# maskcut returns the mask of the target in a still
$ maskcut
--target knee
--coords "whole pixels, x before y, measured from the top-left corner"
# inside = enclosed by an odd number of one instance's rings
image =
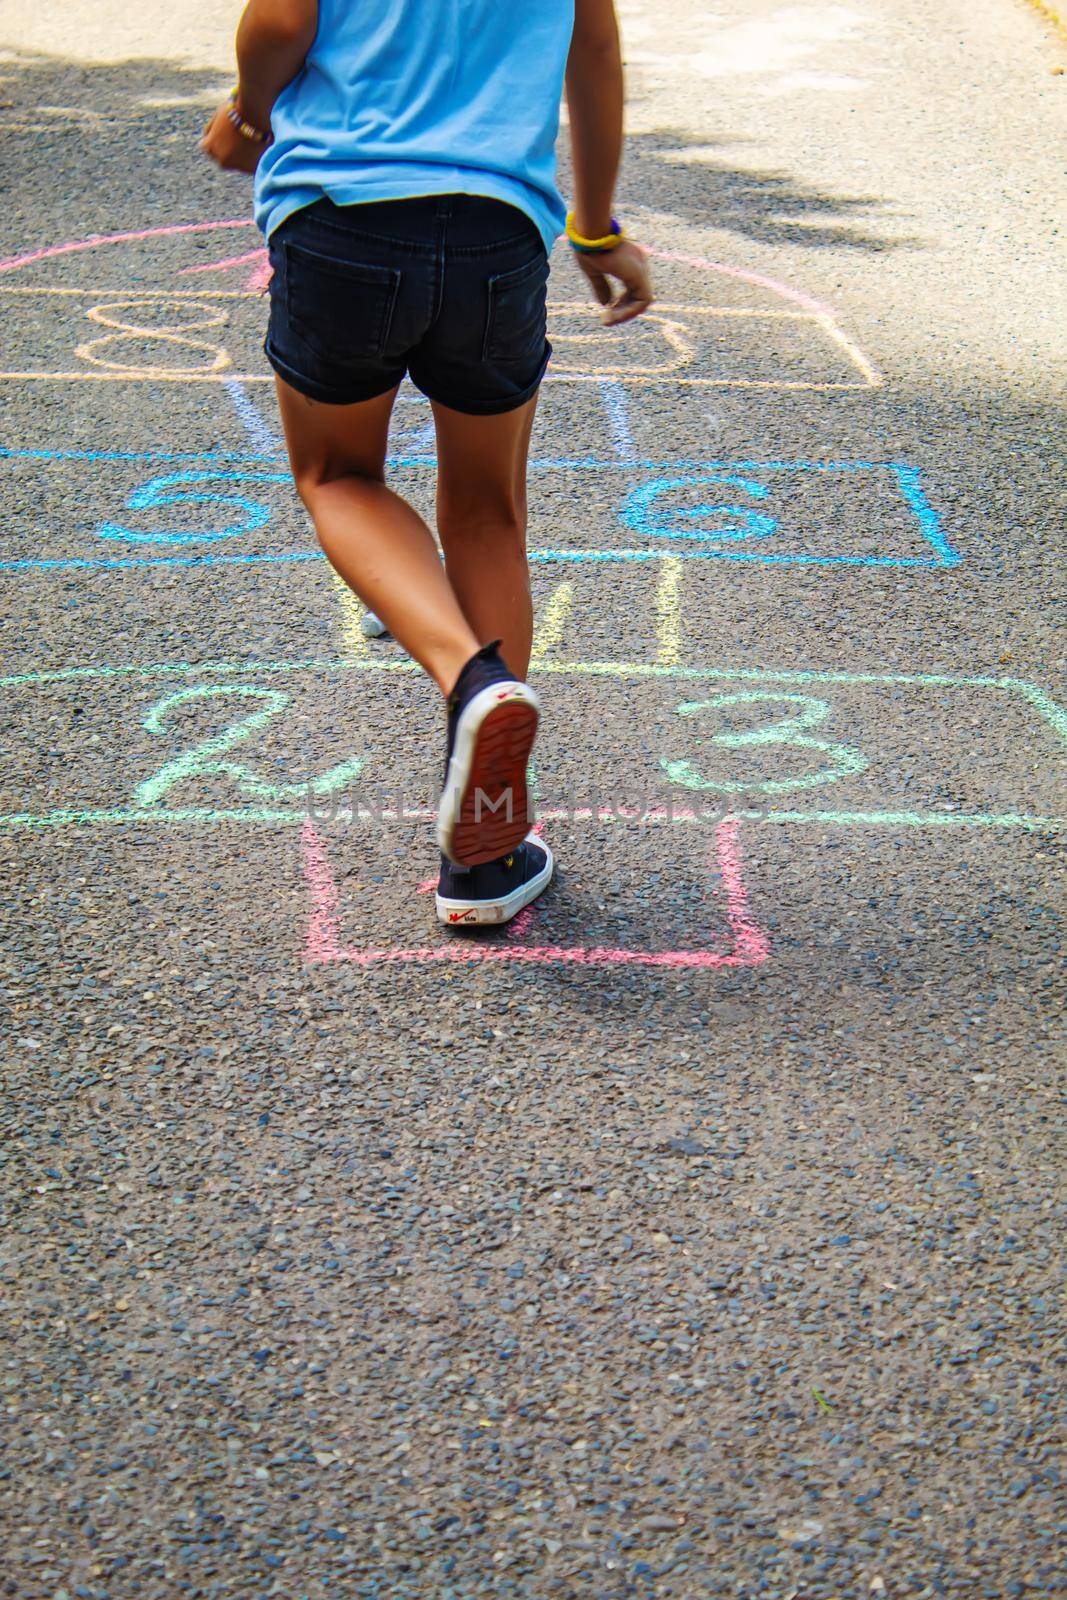
[[[527,524],[526,505],[512,500],[502,500],[490,503],[438,503],[438,530],[443,544],[470,545],[490,544],[498,550],[509,549],[525,551]]]
[[[319,479],[315,476],[297,471],[294,475],[294,483],[299,497],[305,509],[310,513],[313,508],[313,504],[316,492],[319,486]]]
[[[362,470],[351,465],[313,463],[315,464],[293,468],[294,482],[299,498],[309,513],[313,513],[316,503],[320,501],[323,492],[339,485],[346,486],[381,485],[385,478],[382,471]]]

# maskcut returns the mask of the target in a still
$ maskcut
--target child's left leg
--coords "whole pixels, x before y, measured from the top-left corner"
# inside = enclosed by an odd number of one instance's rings
[[[448,696],[462,669],[484,642],[473,633],[445,572],[432,534],[414,509],[384,484],[389,421],[397,391],[352,405],[323,404],[310,400],[277,378],[278,397],[290,460],[298,492],[314,523],[323,551],[340,575]]]
[[[451,861],[470,866],[503,857],[522,843],[531,819],[525,771],[539,716],[536,696],[474,632],[442,563],[430,531],[414,509],[383,483],[388,427],[396,391],[351,405],[323,404],[307,398],[277,378],[279,403],[296,485],[330,563],[439,685],[449,704],[446,780],[438,808],[438,840]],[[528,643],[529,627],[520,617],[520,631]],[[525,557],[521,550],[522,586],[525,590]]]

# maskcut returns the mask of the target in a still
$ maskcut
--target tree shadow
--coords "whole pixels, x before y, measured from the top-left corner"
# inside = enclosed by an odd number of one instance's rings
[[[678,128],[627,135],[621,183],[621,205],[642,206],[676,216],[689,225],[726,231],[762,243],[817,248],[841,248],[881,254],[904,246],[916,247],[917,239],[888,238],[876,231],[883,201],[873,196],[843,196],[822,191],[787,172],[752,169],[715,156],[716,149],[733,150],[743,141],[730,133],[711,138]],[[570,187],[569,151],[560,148],[561,181],[565,194]]]
[[[678,131],[667,130],[628,137],[626,148],[625,181],[628,191],[670,211],[693,224],[727,230],[762,243],[800,245],[809,248],[843,248],[879,253],[917,242],[888,238],[876,232],[883,201],[873,196],[845,196],[822,191],[787,172],[751,169],[708,158],[716,143],[705,138],[695,146],[700,156],[695,160],[685,153],[695,145]],[[725,148],[735,147],[738,141],[732,138],[720,140]]]
[[[157,59],[138,59],[92,66],[52,57],[20,55],[0,63],[0,138],[4,146],[0,193],[22,197],[17,208],[6,207],[0,227],[15,248],[41,228],[29,199],[48,185],[44,214],[59,217],[73,211],[84,224],[73,231],[105,230],[134,221],[132,205],[144,222],[230,213],[248,202],[248,183],[234,175],[219,173],[202,159],[196,146],[214,94],[221,89],[220,73]],[[736,150],[738,137],[721,133],[716,137],[673,128],[628,135],[621,188],[621,209],[649,206],[695,227],[710,227],[765,244],[883,253],[918,241],[886,237],[878,230],[880,199],[873,196],[841,196],[813,187],[788,172],[757,170],[715,158],[715,149]],[[565,136],[560,141],[560,179],[564,194],[570,191],[570,163]],[[10,237],[21,226],[22,238]]]
[[[11,250],[57,237],[111,231],[118,227],[214,215],[250,207],[247,182],[217,171],[198,154],[198,141],[216,95],[220,97],[225,81],[219,72],[151,58],[91,65],[54,57],[19,54],[0,61],[0,195],[7,200],[0,213],[0,235]]]

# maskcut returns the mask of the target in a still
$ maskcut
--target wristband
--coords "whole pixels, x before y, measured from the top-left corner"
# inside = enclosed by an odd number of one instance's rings
[[[612,233],[598,239],[588,239],[578,233],[574,225],[574,213],[569,213],[566,219],[565,232],[569,244],[576,252],[593,254],[610,251],[616,248],[625,237],[622,227],[614,217],[610,218]]]
[[[272,136],[269,132],[265,132],[245,120],[239,109],[239,92],[236,87],[230,92],[226,109],[227,118],[243,137],[256,144],[264,145],[271,142]]]

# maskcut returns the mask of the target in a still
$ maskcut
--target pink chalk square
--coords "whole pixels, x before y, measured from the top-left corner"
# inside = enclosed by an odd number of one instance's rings
[[[365,967],[380,963],[509,962],[540,964],[567,963],[591,967],[634,966],[712,970],[761,966],[769,957],[768,937],[751,915],[743,876],[738,821],[728,819],[716,825],[709,866],[709,908],[716,903],[725,914],[724,938],[704,948],[645,949],[609,944],[570,945],[536,941],[536,925],[543,913],[540,904],[529,908],[511,923],[506,943],[468,932],[442,931],[440,943],[377,946],[346,946],[341,935],[341,897],[325,840],[309,819],[302,829],[303,868],[310,904],[304,950],[305,961],[314,965],[349,964]],[[422,883],[418,892],[428,893],[428,883]],[[534,942],[523,942],[532,933]]]

